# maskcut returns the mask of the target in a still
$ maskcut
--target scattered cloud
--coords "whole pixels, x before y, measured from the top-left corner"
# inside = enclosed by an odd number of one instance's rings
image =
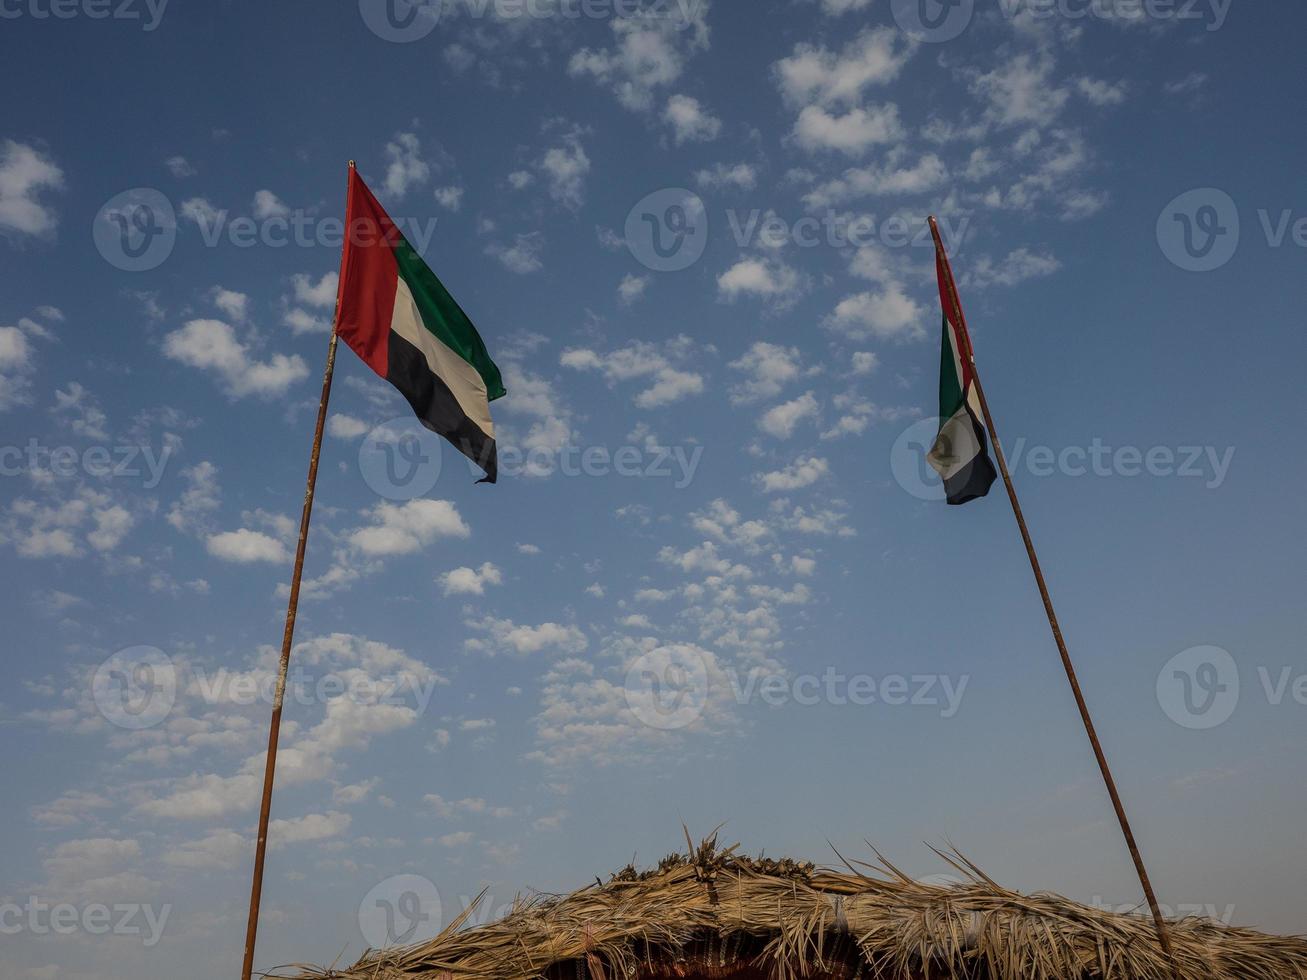
[[[560,357],[560,365],[576,370],[596,371],[602,374],[610,385],[635,380],[648,385],[635,396],[635,404],[641,408],[656,408],[702,393],[705,387],[703,375],[696,371],[684,369],[681,365],[689,359],[695,348],[689,338],[681,336],[661,346],[638,341],[603,355],[589,348],[573,348],[564,351]]]
[[[806,421],[815,421],[819,414],[819,407],[813,392],[808,392],[795,399],[775,406],[762,414],[758,421],[759,428],[764,432],[778,439],[785,440],[791,438],[800,424]]]
[[[438,580],[445,596],[464,595],[483,595],[487,586],[496,586],[502,584],[503,578],[501,570],[493,563],[485,562],[477,569],[466,567],[460,567],[440,575]]]
[[[828,462],[825,458],[808,456],[801,458],[780,470],[759,474],[756,480],[759,486],[765,493],[789,492],[811,486],[829,474],[830,470]]]
[[[384,193],[391,198],[402,198],[411,190],[425,185],[430,177],[431,167],[422,157],[421,144],[417,134],[410,132],[398,132],[385,148],[387,166],[382,186]]]
[[[180,329],[165,336],[163,346],[165,356],[185,365],[214,373],[228,396],[238,399],[250,395],[268,398],[282,395],[292,386],[307,378],[309,371],[303,359],[297,355],[275,354],[263,361],[254,357],[247,346],[239,341],[234,330],[229,324],[218,320],[198,319],[189,321]]]
[[[696,98],[680,94],[669,97],[663,116],[664,120],[672,127],[674,140],[677,145],[689,142],[712,141],[720,135],[722,124],[720,120],[703,107]]]
[[[50,157],[37,148],[11,140],[5,140],[0,151],[0,232],[19,235],[48,236],[54,233],[58,220],[55,211],[41,199],[46,192],[62,189],[64,182],[63,171]]]
[[[511,246],[495,242],[488,245],[485,250],[487,254],[497,259],[505,268],[514,273],[524,275],[538,271],[544,266],[540,256],[543,251],[545,242],[542,234],[538,232],[517,234]]]

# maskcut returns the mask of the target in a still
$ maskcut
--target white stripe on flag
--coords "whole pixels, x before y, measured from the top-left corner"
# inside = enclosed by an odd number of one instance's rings
[[[494,439],[494,425],[490,415],[487,390],[484,381],[474,367],[443,343],[425,327],[412,293],[401,275],[397,280],[396,294],[391,329],[422,352],[431,371],[448,386],[464,413],[490,438]]]

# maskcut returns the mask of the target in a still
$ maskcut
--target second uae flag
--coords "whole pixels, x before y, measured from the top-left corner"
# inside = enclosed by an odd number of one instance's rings
[[[358,356],[405,397],[425,427],[445,438],[486,472],[483,482],[494,483],[497,478],[497,452],[489,402],[506,395],[501,375],[470,319],[392,221],[355,170],[351,169],[338,312],[338,334]]]
[[[960,305],[950,271],[941,251],[937,253],[937,270],[943,314],[939,402],[940,428],[927,460],[943,480],[948,504],[960,505],[986,495],[998,475],[989,457],[985,427],[981,420],[982,412],[974,381],[965,335],[965,326],[954,319],[960,320]]]

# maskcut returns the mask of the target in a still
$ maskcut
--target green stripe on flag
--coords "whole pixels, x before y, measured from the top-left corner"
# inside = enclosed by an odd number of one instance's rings
[[[491,359],[483,341],[468,317],[420,256],[401,235],[393,250],[400,275],[409,287],[425,327],[446,346],[474,367],[485,383],[489,400],[493,401],[506,394],[500,371]]]
[[[958,359],[954,349],[952,332],[948,319],[944,316],[939,396],[941,427],[963,406],[963,394],[961,380],[957,373]]]

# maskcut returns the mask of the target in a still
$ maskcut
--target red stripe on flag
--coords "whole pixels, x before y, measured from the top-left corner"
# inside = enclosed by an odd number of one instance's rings
[[[945,319],[953,333],[955,349],[958,353],[958,359],[962,372],[961,381],[964,399],[969,389],[972,379],[971,354],[969,344],[969,337],[966,331],[955,282],[942,242],[937,241],[936,253],[937,275],[941,304]]]
[[[392,323],[399,269],[391,245],[399,240],[398,229],[356,171],[352,169],[345,226],[345,239],[339,295],[338,334],[382,379],[388,374],[390,328]]]

